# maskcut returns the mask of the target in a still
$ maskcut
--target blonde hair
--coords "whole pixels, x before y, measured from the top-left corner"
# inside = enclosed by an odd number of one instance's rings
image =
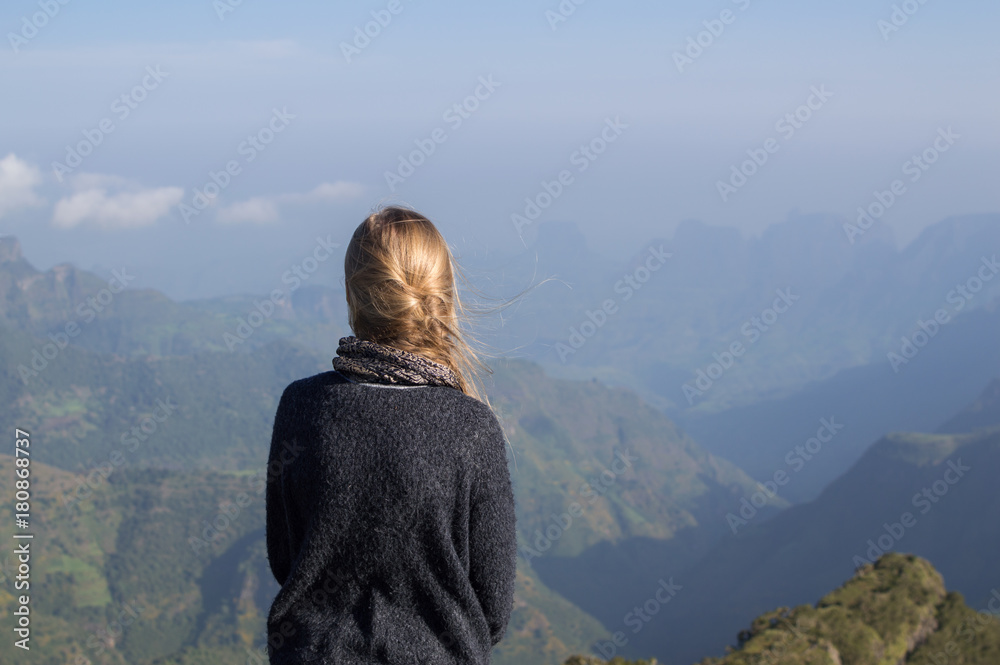
[[[467,317],[459,297],[456,279],[458,268],[448,244],[430,220],[416,211],[398,206],[390,206],[373,213],[357,227],[346,250],[345,261],[345,282],[349,313],[349,325],[359,339],[375,342],[416,354],[449,367],[458,375],[460,391],[490,405],[480,384],[480,373],[492,373],[481,361],[467,340],[472,338],[463,330]]]

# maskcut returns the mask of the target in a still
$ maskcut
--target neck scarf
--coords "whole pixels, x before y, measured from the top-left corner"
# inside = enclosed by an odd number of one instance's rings
[[[340,339],[336,358],[333,359],[333,368],[340,373],[349,374],[363,382],[408,385],[448,386],[460,389],[459,379],[455,372],[446,366],[418,355],[389,346],[348,336]]]

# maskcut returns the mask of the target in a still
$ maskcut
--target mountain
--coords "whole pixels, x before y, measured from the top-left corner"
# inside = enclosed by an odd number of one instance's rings
[[[539,271],[548,261],[575,289],[547,282],[499,332],[554,349],[589,319],[597,330],[568,361],[499,360],[487,389],[510,438],[520,554],[515,616],[495,663],[557,663],[635,624],[648,625],[623,650],[635,655],[666,654],[679,663],[718,653],[756,613],[812,600],[897,543],[929,559],[970,599],[985,601],[995,587],[986,555],[1000,544],[994,524],[978,518],[1000,508],[987,480],[997,473],[999,430],[882,435],[889,430],[936,431],[944,421],[961,430],[994,407],[981,388],[1000,375],[996,357],[997,305],[986,288],[898,373],[880,356],[944,302],[953,282],[998,236],[993,218],[952,219],[901,253],[873,234],[858,246],[834,246],[836,220],[797,217],[754,240],[690,222],[671,239],[640,250],[623,266],[600,261],[569,225],[539,232]],[[240,663],[263,636],[262,618],[276,589],[265,562],[260,498],[232,518],[233,501],[252,484],[265,458],[280,389],[296,378],[327,370],[343,325],[343,300],[331,289],[303,287],[272,311],[259,295],[176,303],[151,290],[119,290],[108,280],[64,264],[42,273],[31,267],[10,238],[0,241],[0,400],[12,422],[45,443],[35,448],[39,487],[31,518],[53,537],[40,565],[39,625],[52,625],[41,662],[65,662],[83,654],[96,663]],[[772,303],[781,288],[801,297],[697,405],[677,409],[676,393],[694,371],[741,335],[742,324]],[[123,635],[103,636],[104,653],[85,644],[91,634],[134,605],[149,609]],[[626,301],[615,285],[648,264],[655,251],[672,254]],[[788,508],[788,502],[836,478],[813,502]],[[223,530],[218,546],[194,548],[191,538]],[[944,488],[925,514],[913,495]],[[648,601],[667,593],[671,601],[639,619]],[[619,310],[593,321],[604,298],[614,298]],[[743,462],[775,487],[759,486],[741,469]],[[0,476],[0,491],[12,494],[13,473]],[[571,244],[571,260],[560,262],[559,241]],[[815,436],[823,451],[798,452]],[[0,606],[12,610],[13,597],[1,596]]]
[[[669,655],[672,663],[690,662],[706,653],[721,652],[745,621],[771,607],[796,605],[818,596],[858,566],[876,559],[884,552],[902,550],[928,559],[975,606],[988,601],[1000,584],[994,559],[986,553],[1000,551],[1000,522],[983,516],[1000,515],[1000,498],[995,489],[995,479],[1000,472],[1000,427],[963,434],[898,433],[887,435],[874,444],[851,469],[828,486],[813,502],[794,506],[768,520],[733,520],[735,531],[676,581],[684,587],[685,595],[662,610],[656,620],[672,629],[666,633],[643,633],[629,644],[629,654]]]
[[[280,339],[242,354],[222,350],[156,355],[122,354],[70,343],[64,347],[33,334],[31,316],[9,318],[26,326],[0,334],[0,396],[11,422],[45,443],[34,448],[33,473],[41,490],[34,498],[33,519],[49,533],[64,534],[52,541],[38,568],[66,576],[40,574],[47,590],[36,609],[41,621],[56,621],[62,628],[50,634],[40,662],[63,662],[82,653],[96,663],[236,663],[264,632],[262,622],[276,589],[264,556],[262,503],[258,495],[234,518],[234,501],[254,483],[266,458],[274,410],[283,387],[295,379],[329,369],[329,357]],[[575,602],[577,590],[556,572],[559,560],[573,556],[599,579],[602,574],[619,581],[622,595],[641,582],[647,564],[670,552],[672,565],[690,565],[724,533],[724,512],[757,490],[753,481],[732,464],[708,454],[633,392],[596,383],[555,380],[530,361],[499,361],[487,387],[510,438],[521,551],[516,608],[508,638],[495,654],[497,663],[556,663],[604,632],[600,622]],[[95,631],[126,608],[141,605],[156,619],[105,641],[105,651],[80,647],[75,636]],[[33,301],[66,304],[57,281],[34,285]],[[591,553],[610,547],[622,571],[604,571]],[[211,548],[191,541],[220,528],[226,534]],[[773,514],[788,504],[775,497],[762,510]],[[0,479],[0,492],[12,493],[13,473]],[[136,300],[121,307],[120,318],[129,319]],[[586,602],[593,604],[600,589],[590,585]],[[4,597],[0,605],[12,611],[13,597]],[[205,320],[215,317],[203,302]]]
[[[96,664],[148,663],[177,654],[181,645],[195,645],[220,633],[235,647],[260,635],[261,609],[254,601],[277,590],[272,577],[263,575],[261,549],[251,550],[264,519],[264,503],[257,477],[251,474],[200,472],[190,473],[124,468],[93,488],[86,497],[67,505],[63,498],[77,486],[78,476],[32,459],[30,527],[24,533],[33,533],[28,593],[32,620],[31,661],[48,664],[75,662],[80,655]],[[0,453],[0,491],[13,497],[15,458]],[[0,590],[0,607],[10,616],[18,605],[12,584],[5,583]],[[2,556],[5,581],[15,578],[18,560],[12,549]],[[45,448],[45,434],[32,431],[30,452]],[[20,652],[7,640],[0,651],[18,661]],[[171,662],[200,662],[183,658]]]
[[[840,588],[826,595],[817,604],[778,608],[759,616],[739,636],[740,646],[722,658],[704,658],[699,665],[757,665],[763,663],[778,665],[941,665],[945,663],[959,663],[963,665],[995,665],[1000,659],[1000,610],[977,612],[966,605],[960,593],[946,591],[943,578],[928,561],[915,556],[892,553],[862,567]],[[630,665],[619,658],[610,662],[576,655],[567,660],[565,665]],[[656,665],[661,661],[632,661],[631,665]]]
[[[710,452],[731,460],[761,482],[770,479],[778,470],[794,471],[794,481],[782,489],[781,495],[794,502],[814,499],[825,486],[855,463],[874,441],[889,431],[935,431],[948,419],[979,396],[984,386],[1000,375],[1000,298],[941,327],[935,336],[906,363],[895,365],[884,356],[871,364],[842,371],[830,379],[810,384],[794,395],[704,416],[673,414],[673,418]],[[845,425],[834,441],[817,452],[818,463],[811,462],[796,470],[786,462],[787,456],[814,436],[820,419],[833,417]],[[982,418],[990,420],[986,400]]]
[[[252,437],[245,449],[223,436],[228,422],[197,403],[223,404],[247,385],[232,366],[210,364],[245,357],[218,353],[190,360],[112,361],[113,373],[102,375],[91,352],[68,348],[58,370],[52,370],[42,396],[29,391],[18,401],[50,410],[21,410],[14,421],[40,442],[33,463],[33,521],[47,537],[45,554],[36,562],[43,590],[34,612],[61,627],[47,632],[41,663],[66,662],[81,652],[96,663],[236,663],[264,632],[262,621],[277,588],[266,564],[260,465],[265,460],[270,428],[240,430]],[[494,658],[499,663],[556,663],[604,632],[603,626],[543,580],[544,563],[557,554],[571,555],[603,542],[674,538],[685,543],[676,549],[692,560],[720,530],[721,514],[739,495],[754,490],[751,479],[731,465],[706,454],[632,393],[595,384],[551,380],[535,364],[521,361],[500,364],[491,380],[491,399],[500,411],[513,448],[512,470],[522,545],[515,612],[509,634]],[[89,422],[141,423],[153,396],[176,395],[177,410],[135,450],[90,434]],[[143,618],[100,657],[77,638],[98,630],[126,607],[144,607]],[[66,454],[73,444],[91,463],[77,475],[41,461]],[[253,371],[267,375],[265,385],[280,386],[277,370],[289,371],[290,363],[272,363],[259,351]],[[0,492],[13,495],[13,459],[0,457]],[[575,502],[582,508],[558,534],[550,530]],[[184,383],[179,379],[200,365],[218,369]],[[139,377],[147,379],[163,392],[141,393]],[[87,393],[68,376],[91,377]],[[0,596],[0,607],[13,611],[13,596]],[[213,465],[233,467],[225,472],[200,470]],[[552,541],[539,542],[536,533],[547,533]],[[691,538],[705,521],[707,533]],[[241,492],[250,502],[240,509]]]
[[[50,360],[33,361],[33,353],[45,349],[45,341],[19,331],[4,330],[0,337],[0,397],[10,422],[45,437],[46,445],[37,451],[37,460],[69,470],[90,472],[106,463],[116,452],[123,457],[120,464],[195,469],[238,470],[257,467],[269,441],[271,423],[281,391],[291,380],[327,369],[326,361],[293,345],[277,341],[251,354],[221,352],[165,357],[129,357],[99,353],[69,345]],[[21,367],[31,370],[23,375]]]
[[[32,460],[32,501],[29,533],[34,533],[30,588],[32,625],[38,632],[30,643],[33,661],[44,665],[74,662],[81,656],[96,665],[243,665],[250,651],[262,648],[267,612],[278,587],[267,565],[264,524],[264,472],[174,471],[126,467],[79,493],[81,476]],[[555,663],[596,635],[604,635],[602,626],[540,583],[529,566],[520,565],[518,572],[515,609],[507,638],[493,659],[498,663]],[[12,549],[0,558],[0,610],[11,617],[18,605],[13,589],[18,560]],[[0,492],[14,496],[14,458],[0,453]],[[0,650],[5,659],[17,653],[9,640]],[[30,440],[44,447],[44,436],[32,432]]]
[[[1000,427],[1000,379],[996,379],[987,387],[978,400],[951,419],[936,431],[942,433],[959,433],[994,427]]]
[[[878,224],[851,245],[840,220],[822,215],[794,215],[756,237],[690,220],[681,224],[670,239],[653,237],[624,262],[607,259],[592,248],[572,222],[540,223],[532,246],[519,253],[491,252],[460,257],[467,300],[487,310],[475,318],[485,341],[505,354],[517,353],[543,365],[555,377],[585,379],[596,377],[611,384],[628,386],[675,418],[692,418],[758,402],[788,397],[809,383],[826,380],[845,370],[877,362],[923,319],[949,304],[949,292],[975,278],[983,260],[989,260],[1000,246],[998,215],[972,215],[947,219],[929,228],[904,250],[897,250],[888,228]],[[290,272],[276,286],[277,304],[262,294],[173,303],[148,288],[117,294],[99,311],[88,302],[110,282],[63,264],[41,274],[24,261],[15,239],[4,238],[0,258],[0,325],[27,330],[43,337],[74,321],[82,328],[70,343],[122,354],[178,354],[219,349],[249,351],[277,339],[293,340],[318,352],[347,332],[342,290],[303,283]],[[747,351],[700,395],[685,390],[737,341],[743,343]],[[752,323],[768,311],[780,290],[795,304],[769,325]],[[1000,295],[1000,280],[989,280],[962,308],[967,312]],[[506,310],[498,305],[534,284],[538,284]],[[648,264],[654,251],[670,257]],[[609,301],[612,314],[601,313]],[[128,265],[115,270],[127,276]]]
[[[579,234],[569,225],[539,225],[539,241],[522,255],[469,256],[465,263],[480,290],[506,296],[548,276],[556,278],[529,292],[492,332],[491,342],[500,348],[515,348],[557,376],[586,379],[593,377],[637,390],[646,400],[677,418],[694,419],[766,400],[785,399],[810,383],[828,380],[840,372],[878,362],[938,309],[945,308],[954,316],[982,307],[1000,295],[1000,280],[975,281],[985,259],[988,266],[1000,247],[1000,217],[994,214],[949,218],[929,228],[904,250],[898,250],[887,226],[877,225],[851,244],[843,230],[843,220],[820,215],[794,215],[769,227],[758,237],[743,237],[738,231],[689,220],[679,225],[671,238],[650,238],[624,263],[605,260],[592,250],[582,249]],[[698,395],[685,390],[736,342],[742,342],[746,351]],[[647,276],[643,267],[651,249],[661,250],[671,257]],[[795,304],[776,317],[768,313],[780,290]],[[605,318],[599,312],[609,299],[614,313]],[[971,282],[968,298],[954,295]],[[562,255],[554,238],[568,247]]]
[[[501,415],[513,447],[513,478],[519,510],[522,556],[544,584],[611,629],[620,618],[616,611],[661,575],[673,574],[694,563],[727,533],[725,514],[758,489],[740,469],[706,453],[664,416],[629,391],[606,387],[595,381],[579,382],[549,379],[538,366],[524,361],[500,362],[489,386],[490,399]],[[787,505],[779,498],[768,498],[760,514],[773,514]]]
[[[278,291],[277,297],[246,295],[179,303],[154,290],[129,288],[134,276],[131,266],[121,265],[104,278],[65,263],[44,272],[36,270],[23,256],[16,237],[0,237],[0,327],[27,332],[63,348],[67,344],[99,352],[135,357],[185,355],[209,351],[250,351],[277,340],[291,340],[312,348],[323,346],[345,334],[346,307],[331,289],[295,283]]]

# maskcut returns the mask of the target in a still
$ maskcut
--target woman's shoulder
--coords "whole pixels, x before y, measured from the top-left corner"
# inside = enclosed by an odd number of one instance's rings
[[[298,379],[291,382],[285,387],[279,399],[278,410],[279,417],[284,412],[294,411],[299,407],[311,402],[325,398],[334,389],[339,385],[349,384],[348,380],[342,375],[335,371],[326,371],[311,376]]]
[[[452,405],[452,420],[463,433],[477,439],[484,437],[501,445],[505,442],[504,428],[498,416],[491,406],[481,400],[454,389],[448,389],[447,395]]]
[[[371,391],[371,397],[376,398],[373,407],[386,401],[393,402],[396,409],[432,412],[436,413],[442,425],[449,421],[460,429],[468,429],[478,433],[485,431],[502,436],[502,426],[494,411],[484,402],[457,389],[444,386],[400,386],[359,383],[336,371],[327,371],[293,381],[284,390],[280,401],[290,407],[315,402],[319,405],[332,398],[334,404],[343,402],[335,394],[346,389],[354,398],[345,401],[358,407],[356,390]]]
[[[288,384],[284,390],[282,396],[299,396],[323,390],[332,386],[349,383],[349,380],[337,371],[331,370],[295,380]]]

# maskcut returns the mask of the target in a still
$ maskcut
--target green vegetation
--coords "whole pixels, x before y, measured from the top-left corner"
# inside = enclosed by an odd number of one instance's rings
[[[263,554],[264,500],[247,477],[209,472],[172,472],[160,470],[123,469],[95,490],[91,498],[66,507],[58,499],[77,479],[71,474],[39,462],[32,462],[32,525],[34,534],[30,596],[36,638],[32,642],[32,662],[62,665],[82,655],[94,664],[151,663],[159,658],[172,657],[186,645],[215,644],[219,653],[239,654],[239,645],[249,645],[255,635],[263,634],[263,619],[252,595],[242,592],[266,582],[276,591]],[[191,547],[191,538],[205,536],[205,522],[212,522],[245,491],[251,502],[229,521],[226,529],[210,531],[204,548]],[[16,603],[9,582],[14,575],[15,558],[8,554],[3,559],[0,611],[9,617]],[[14,467],[12,456],[0,454],[0,496],[13,495]]]
[[[51,535],[36,568],[46,574],[34,602],[39,621],[52,622],[37,662],[64,663],[81,654],[95,663],[235,663],[248,647],[259,646],[269,605],[277,588],[264,556],[264,499],[253,491],[256,474],[264,465],[277,396],[288,381],[320,370],[317,358],[289,345],[273,344],[253,355],[211,354],[193,358],[113,359],[72,347],[26,388],[8,372],[0,384],[13,395],[15,419],[41,443],[36,447],[33,516]],[[629,393],[596,384],[552,380],[530,362],[500,364],[490,386],[492,400],[503,415],[514,453],[513,471],[522,543],[531,548],[535,533],[550,526],[549,515],[564,512],[574,500],[586,506],[581,516],[537,559],[520,561],[516,604],[508,635],[493,658],[497,664],[556,663],[607,633],[599,621],[541,580],[537,563],[554,556],[574,556],[605,541],[643,537],[664,538],[713,518],[713,528],[725,528],[720,512],[733,492],[752,491],[752,481],[736,468],[703,452],[660,414]],[[192,549],[190,538],[204,538],[205,527],[243,490],[254,499],[215,546]],[[175,401],[178,409],[132,452],[121,444],[120,435],[155,412],[155,400],[162,395]],[[0,340],[0,365],[10,367],[29,338],[16,332]],[[101,632],[127,607],[138,608],[139,617],[118,637]],[[600,474],[614,465],[618,451],[636,458],[606,488],[600,485]],[[10,457],[0,457],[0,493],[11,492]],[[42,462],[75,460],[76,473]],[[107,466],[115,450],[123,451],[124,464]],[[686,556],[692,559],[706,542],[699,540]],[[9,607],[14,598],[0,594],[0,609]],[[588,482],[601,493],[582,494]],[[112,469],[106,478],[94,468]]]
[[[926,560],[913,556],[892,553],[883,556],[875,564],[862,567],[844,586],[821,599],[815,606],[783,607],[759,616],[739,637],[740,646],[722,658],[704,658],[699,665],[941,665],[994,665],[1000,661],[1000,614],[977,613],[966,606],[960,594],[946,592],[942,578]],[[564,665],[654,665],[655,660],[624,661],[619,658],[609,661],[574,655]]]
[[[224,352],[162,358],[126,358],[102,355],[69,345],[26,383],[20,378],[19,365],[31,365],[32,351],[43,344],[28,334],[3,329],[0,333],[0,396],[10,421],[46,440],[36,459],[68,470],[88,472],[105,464],[111,470],[137,466],[176,468],[254,469],[264,464],[273,416],[283,387],[294,379],[328,369],[329,362],[284,343],[271,344],[251,355]]]
[[[641,401],[635,393],[594,383],[550,379],[538,365],[525,361],[500,361],[488,386],[491,402],[500,413],[513,449],[512,471],[519,508],[519,525],[526,547],[549,556],[572,557],[601,542],[618,542],[632,538],[670,539],[687,528],[704,527],[710,534],[726,530],[724,515],[734,502],[733,496],[751,495],[756,489],[754,481],[736,467],[705,452],[661,413]],[[575,502],[583,513],[567,526],[548,548],[537,548],[535,541],[555,523],[552,516],[565,514]],[[777,497],[770,502],[773,509],[788,506],[785,501]],[[543,547],[548,538],[539,540]]]
[[[50,573],[38,613],[63,616],[67,634],[88,631],[69,627],[77,616],[101,625],[90,613],[121,612],[120,604],[136,599],[148,609],[106,655],[126,653],[130,661],[196,662],[250,646],[263,632],[263,621],[276,588],[263,553],[263,500],[240,523],[254,537],[229,549],[200,552],[193,570],[185,535],[199,532],[198,520],[188,525],[180,516],[214,517],[219,489],[248,481],[265,463],[273,415],[282,389],[292,380],[329,369],[329,359],[285,342],[268,343],[249,354],[224,351],[162,357],[109,355],[71,344],[25,384],[18,370],[44,342],[23,331],[5,330],[0,337],[0,395],[11,419],[41,441],[32,459],[73,473],[51,471],[50,493],[38,499],[39,511],[66,540],[44,564]],[[575,502],[583,507],[575,522],[536,550],[539,558],[522,557],[511,633],[497,652],[496,663],[556,663],[606,633],[597,619],[568,594],[576,584],[542,572],[542,560],[554,562],[545,571],[561,568],[560,562],[611,542],[672,541],[678,533],[720,533],[733,497],[753,492],[753,481],[735,467],[704,452],[660,413],[642,403],[635,394],[597,384],[553,380],[532,362],[500,362],[488,388],[508,430],[514,456],[512,469],[519,511],[520,541],[525,553],[540,545],[536,534],[551,533],[552,515],[563,515]],[[676,545],[676,561],[693,561],[712,541],[703,535]],[[71,654],[73,640],[56,632],[49,642],[50,653]],[[623,599],[640,581],[609,581]],[[615,567],[613,573],[631,577],[644,563]],[[599,559],[578,561],[576,571],[601,565]],[[607,595],[587,589],[592,604]],[[177,405],[168,415],[161,404]]]
[[[47,342],[49,333],[71,333],[73,345],[100,353],[136,358],[188,355],[207,352],[252,352],[276,340],[290,340],[312,348],[319,348],[349,332],[343,324],[344,317],[331,315],[345,310],[332,290],[305,286],[284,299],[246,339],[238,334],[241,318],[245,321],[263,298],[246,295],[191,302],[176,302],[153,289],[132,289],[133,268],[127,266],[116,270],[130,288],[121,291],[121,281],[101,277],[68,264],[62,264],[42,273],[29,264],[9,240],[0,264],[0,326],[27,332]],[[67,331],[66,324],[76,324],[76,330]]]
[[[298,304],[273,316],[232,354],[221,341],[253,307],[251,297],[176,304],[154,291],[122,292],[75,340],[23,382],[21,369],[68,321],[79,321],[77,306],[107,286],[103,280],[65,265],[41,274],[19,259],[0,266],[0,397],[9,421],[32,432],[32,520],[42,545],[33,559],[32,610],[38,631],[31,660],[42,665],[241,665],[262,642],[266,614],[277,588],[267,564],[264,543],[264,501],[253,483],[266,459],[273,416],[282,388],[293,380],[327,370],[340,333],[330,290],[300,290]],[[764,607],[813,599],[843,579],[852,554],[899,514],[899,500],[938,480],[946,456],[960,453],[975,470],[903,541],[906,547],[942,540],[964,544],[932,560],[966,573],[955,588],[975,588],[993,562],[955,552],[996,552],[1000,534],[986,521],[967,534],[969,516],[995,515],[1000,508],[989,470],[997,468],[1000,431],[984,429],[975,435],[899,435],[886,438],[821,501],[774,516],[788,504],[773,497],[748,529],[732,538],[724,516],[757,487],[738,467],[709,454],[635,393],[589,382],[555,380],[530,361],[502,361],[487,387],[511,441],[521,549],[515,606],[507,637],[493,655],[496,665],[554,665],[610,636],[637,599],[647,598],[657,576],[677,575],[686,590],[628,648],[665,654],[681,632],[689,647],[711,639],[710,630],[729,634]],[[773,645],[786,643],[787,663],[943,663],[987,664],[997,653],[1000,636],[955,594],[945,594],[938,575],[918,561],[889,556],[813,607],[784,608],[763,616],[741,635],[739,650],[705,664],[758,663]],[[13,556],[0,553],[0,612],[12,610]],[[221,530],[211,525],[244,491],[252,501]],[[0,454],[0,496],[13,495],[12,457]],[[997,423],[988,398],[970,411],[976,423]],[[663,363],[645,361],[640,371],[662,376]],[[626,356],[613,354],[602,360],[624,368]],[[571,665],[596,665],[594,658],[572,657]],[[668,350],[680,358],[693,352],[682,345]],[[613,665],[644,665],[616,658]],[[700,338],[684,327],[683,339]]]
[[[659,665],[659,661],[655,659],[643,660],[626,660],[621,657],[615,657],[609,661],[605,661],[597,658],[574,655],[565,661],[564,665]]]

